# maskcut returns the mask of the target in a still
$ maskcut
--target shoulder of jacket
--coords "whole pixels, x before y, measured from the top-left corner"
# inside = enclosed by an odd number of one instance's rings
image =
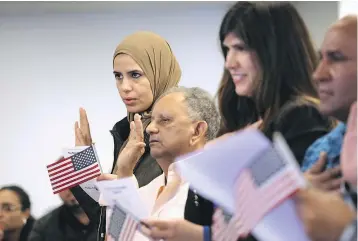
[[[39,225],[47,225],[52,222],[53,219],[58,219],[60,211],[62,207],[61,205],[60,207],[58,207],[54,209],[53,209],[49,212],[36,221]]]
[[[312,98],[299,97],[295,99],[290,101],[289,101],[282,106],[278,114],[277,118],[278,120],[288,118],[295,118],[297,115],[297,118],[301,119],[302,118],[312,117],[317,118],[317,117],[322,119],[329,120],[329,118],[325,117],[320,113],[319,108],[318,106],[319,102]]]
[[[318,111],[319,100],[309,97],[298,97],[294,99],[287,102],[282,106],[281,111],[281,112],[285,112],[290,111],[297,109],[315,109]]]
[[[122,126],[128,125],[128,121],[127,117],[124,117],[124,118],[114,124],[111,131],[118,131],[120,130]]]

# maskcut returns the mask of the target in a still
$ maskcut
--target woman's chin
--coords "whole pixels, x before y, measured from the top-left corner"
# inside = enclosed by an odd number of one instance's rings
[[[250,91],[247,90],[249,89],[241,86],[237,87],[236,86],[235,91],[238,96],[248,97],[251,97]]]
[[[142,106],[130,106],[126,105],[127,112],[132,113],[141,113],[147,110],[147,108],[143,108]]]
[[[139,110],[142,108],[138,108],[137,106],[130,106],[126,105],[127,112],[133,113],[137,113],[141,112]]]

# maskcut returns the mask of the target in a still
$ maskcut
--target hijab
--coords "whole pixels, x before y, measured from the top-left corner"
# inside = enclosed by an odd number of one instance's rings
[[[115,50],[113,58],[113,64],[115,58],[120,54],[126,54],[132,57],[135,62],[140,66],[150,83],[151,89],[153,96],[153,103],[149,108],[142,113],[138,113],[142,116],[143,129],[145,130],[149,124],[151,119],[151,109],[156,100],[165,92],[169,89],[178,85],[178,83],[181,77],[181,69],[176,59],[168,42],[160,36],[152,32],[146,31],[140,31],[126,37],[117,47]],[[134,113],[127,112],[129,122],[134,120]],[[122,146],[121,150],[126,146],[127,140]]]

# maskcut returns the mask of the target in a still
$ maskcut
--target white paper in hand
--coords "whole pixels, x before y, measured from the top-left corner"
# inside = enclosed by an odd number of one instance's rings
[[[273,138],[273,145],[275,149],[282,158],[291,168],[296,170],[297,172],[296,178],[299,186],[304,189],[307,185],[307,183],[305,179],[300,170],[298,163],[291,150],[284,138],[281,134],[277,132],[278,133],[274,133]]]
[[[138,220],[141,220],[149,217],[150,213],[149,209],[145,204],[140,196],[135,182],[134,182],[132,176],[127,178],[123,178],[114,180],[104,181],[100,181],[96,184],[100,191],[104,200],[108,206],[114,206],[114,204],[118,204],[122,209],[131,215]]]
[[[263,218],[256,226],[253,230],[253,234],[258,240],[263,241],[288,241],[286,240],[295,241],[311,241],[307,235],[304,230],[303,224],[296,212],[295,202],[291,199],[288,199],[279,206],[274,209]]]
[[[238,211],[241,209],[252,218],[241,219],[248,221],[243,227],[253,231],[255,236],[264,241],[279,240],[293,240],[291,235],[287,235],[291,232],[291,226],[297,240],[308,241],[291,199],[286,199],[299,188],[305,186],[305,182],[301,174],[295,159],[283,138],[280,134],[275,134],[273,145],[259,130],[244,130],[212,145],[206,149],[182,158],[176,164],[177,169],[184,178],[202,195],[228,211],[243,218],[243,213]],[[262,201],[265,203],[259,211],[254,204]],[[285,185],[281,184],[280,180],[285,180]],[[281,229],[289,224],[290,228]],[[249,207],[242,208],[244,203]],[[243,234],[248,230],[242,230]],[[240,182],[242,186],[237,186]],[[234,236],[237,234],[228,234]]]
[[[261,241],[269,241],[273,240],[278,241],[308,241],[310,240],[306,234],[304,230],[303,224],[297,213],[296,209],[295,204],[291,197],[269,212],[256,226],[253,230],[254,236]],[[302,188],[306,187],[306,182],[302,175],[300,175],[299,166],[282,135],[278,133],[275,133],[273,139],[274,148],[285,160],[293,169],[297,170],[297,174],[295,178],[297,179],[296,185],[300,186]]]
[[[230,213],[233,213],[235,209],[234,198],[234,194],[235,182],[242,169],[264,150],[271,146],[271,142],[259,131],[250,129],[239,132],[212,145],[208,148],[195,153],[179,158],[175,164],[175,167],[183,178],[187,180],[195,190],[204,197],[212,201],[226,210]]]
[[[96,184],[96,179],[93,179],[79,185],[91,198],[97,202],[99,201],[100,193],[98,189],[95,184]],[[78,147],[71,148],[67,148],[63,149],[63,156],[66,158],[71,156],[79,152],[84,150],[90,146],[76,146]]]

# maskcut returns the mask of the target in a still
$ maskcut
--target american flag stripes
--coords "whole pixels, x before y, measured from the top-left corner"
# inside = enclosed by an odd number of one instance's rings
[[[110,221],[108,229],[108,236],[109,234],[108,240],[119,241],[132,241],[136,232],[138,224],[138,222],[125,212],[118,206],[114,204],[112,211],[112,213],[110,217]]]
[[[212,234],[212,240],[215,241],[235,241],[240,237],[246,237],[246,235],[240,233],[240,223],[237,219],[237,216],[232,216],[228,214],[220,208],[216,208],[214,212],[213,219],[213,223],[211,228]]]
[[[269,212],[297,191],[300,187],[300,180],[298,171],[281,158],[274,148],[270,147],[262,153],[241,172],[236,182],[236,190],[235,197],[236,207],[234,215],[229,222],[225,221],[225,217],[219,210],[214,213],[213,220],[213,240],[218,241],[234,241],[241,237],[246,237],[261,220]]]
[[[53,191],[54,195],[60,192],[88,181],[100,175],[101,173],[100,165],[93,145],[84,150],[73,155],[67,158],[61,159],[47,166],[47,169]]]
[[[263,153],[241,173],[236,183],[236,208],[235,217],[240,224],[240,234],[248,234],[266,214],[293,194],[300,188],[299,171],[286,163],[279,155],[274,148],[269,148]]]
[[[211,228],[212,234],[212,240],[215,241],[223,241],[225,240],[227,235],[226,234],[228,227],[228,223],[230,220],[230,218],[227,218],[224,213],[224,211],[220,208],[216,208],[213,215],[213,223]]]

